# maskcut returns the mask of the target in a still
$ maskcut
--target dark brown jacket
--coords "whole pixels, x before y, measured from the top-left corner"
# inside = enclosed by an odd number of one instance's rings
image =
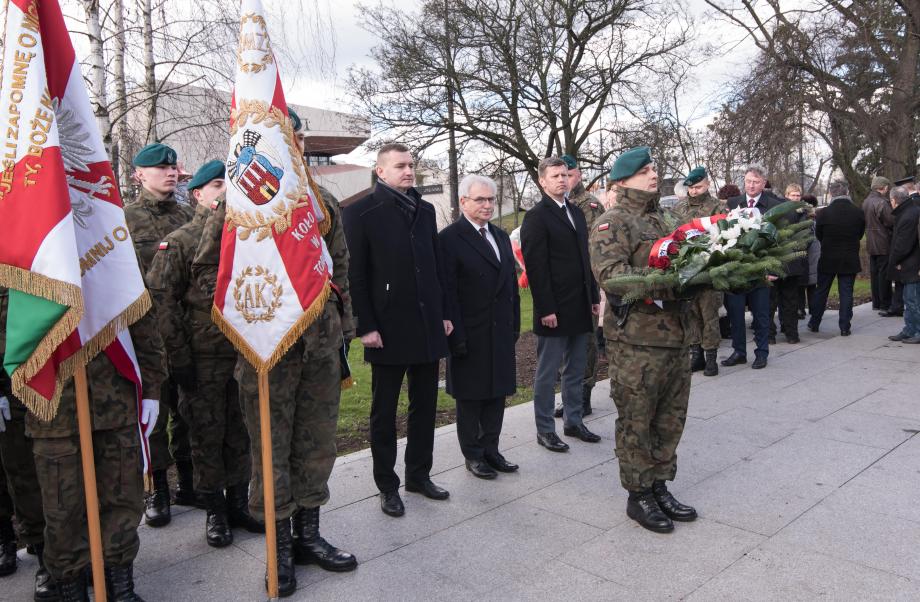
[[[862,207],[864,214],[866,226],[866,249],[869,256],[888,255],[894,222],[891,205],[888,199],[877,191],[873,189],[863,202]]]

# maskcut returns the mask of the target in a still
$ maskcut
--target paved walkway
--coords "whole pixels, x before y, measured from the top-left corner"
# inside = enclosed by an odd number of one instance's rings
[[[902,320],[878,318],[866,305],[857,308],[851,338],[837,337],[835,311],[826,316],[824,333],[803,332],[801,345],[776,344],[767,369],[755,373],[747,366],[724,369],[716,379],[694,375],[687,428],[679,450],[679,471],[671,490],[700,510],[700,519],[664,536],[645,531],[625,516],[625,492],[619,487],[613,445],[614,412],[606,384],[596,387],[590,428],[605,438],[599,445],[572,441],[569,454],[552,454],[536,445],[530,403],[508,409],[502,442],[504,454],[523,468],[489,483],[474,478],[465,471],[452,425],[436,431],[434,480],[452,491],[450,501],[434,502],[414,494],[405,494],[406,516],[395,520],[380,512],[367,450],[339,458],[331,482],[332,499],[322,516],[322,533],[357,555],[361,563],[356,572],[337,576],[312,567],[298,568],[299,591],[290,600],[695,600],[920,600],[920,348],[887,341]],[[136,565],[138,592],[148,601],[224,601],[263,599],[264,539],[240,532],[233,546],[219,551],[206,546],[203,535],[204,513],[180,508],[169,527],[157,530],[141,527],[141,549]],[[17,575],[0,581],[0,600],[29,600],[34,559],[26,556]]]

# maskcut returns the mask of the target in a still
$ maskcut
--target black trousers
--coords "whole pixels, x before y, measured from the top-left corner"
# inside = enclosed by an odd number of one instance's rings
[[[402,365],[372,364],[372,404],[370,418],[370,431],[374,479],[379,491],[395,491],[400,485],[400,480],[394,470],[397,452],[396,411],[404,375],[408,377],[408,393],[409,403],[407,425],[407,442],[405,454],[405,476],[407,481],[420,482],[427,480],[431,471],[437,397],[438,361],[424,364]]]
[[[850,331],[853,312],[853,294],[856,274],[819,273],[816,295],[810,310],[811,315],[809,323],[813,325],[819,326],[826,308],[830,290],[836,276],[838,287],[839,304],[838,323],[841,331]]]
[[[464,457],[469,460],[480,460],[486,455],[493,455],[498,453],[498,443],[503,421],[505,397],[499,397],[485,400],[456,400],[456,425],[459,444]]]
[[[802,279],[796,276],[775,280],[771,292],[770,335],[775,336],[777,331],[775,316],[778,309],[780,316],[779,321],[781,331],[788,337],[798,337],[798,312],[799,302],[798,293]]]
[[[894,291],[891,297],[890,312],[902,313],[904,311],[903,294],[903,283],[898,281],[894,283]]]
[[[888,270],[888,255],[870,255],[869,260],[871,287],[871,293],[873,309],[888,310],[892,308],[892,283],[887,274]]]

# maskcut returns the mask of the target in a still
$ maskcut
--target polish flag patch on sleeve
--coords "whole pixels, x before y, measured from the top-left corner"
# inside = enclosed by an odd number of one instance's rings
[[[610,225],[609,223],[605,223],[598,225],[597,230],[600,232],[605,231],[609,229]]]
[[[158,249],[161,250],[167,250],[169,245],[168,241],[163,241],[159,243],[159,245]]]
[[[590,207],[595,209],[598,208],[598,204],[593,202],[591,202],[590,205]]]

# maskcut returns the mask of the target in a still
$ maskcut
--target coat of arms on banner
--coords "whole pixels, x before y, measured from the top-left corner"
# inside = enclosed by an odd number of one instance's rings
[[[279,166],[281,163],[273,149],[268,144],[264,143],[262,135],[256,131],[245,129],[242,136],[242,142],[237,144],[234,150],[235,160],[228,161],[227,170],[227,178],[256,205],[263,205],[271,201],[280,190],[280,183],[285,171]]]

